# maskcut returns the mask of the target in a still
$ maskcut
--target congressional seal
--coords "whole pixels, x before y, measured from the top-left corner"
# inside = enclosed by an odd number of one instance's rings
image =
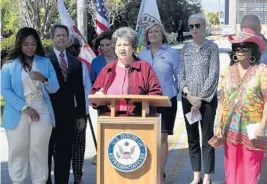
[[[136,170],[140,168],[144,163],[146,159],[147,155],[147,148],[143,140],[139,137],[131,133],[127,132],[123,132],[114,136],[110,141],[108,145],[108,158],[110,162],[111,165],[118,170],[122,172],[131,172]]]

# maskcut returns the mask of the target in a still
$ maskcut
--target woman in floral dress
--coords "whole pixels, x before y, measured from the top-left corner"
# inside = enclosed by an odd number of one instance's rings
[[[219,116],[215,131],[215,135],[219,138],[225,140],[225,164],[226,184],[257,184],[260,171],[264,155],[267,150],[266,125],[267,123],[267,66],[259,63],[261,52],[266,46],[264,42],[260,37],[256,36],[252,30],[245,28],[238,35],[229,37],[229,39],[232,44],[231,62],[229,68],[225,73],[219,85],[220,91]],[[248,130],[252,132],[252,129],[247,129],[247,125],[253,125],[251,124],[257,125],[256,131],[252,134],[256,136],[253,139],[248,137]]]

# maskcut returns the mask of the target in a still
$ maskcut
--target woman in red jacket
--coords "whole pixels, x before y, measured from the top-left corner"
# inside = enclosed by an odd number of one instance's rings
[[[113,62],[108,64],[102,69],[93,86],[91,93],[94,94],[115,94],[119,95],[123,94],[162,95],[162,91],[158,80],[151,66],[146,62],[141,60],[134,55],[134,52],[137,46],[138,41],[137,34],[134,30],[128,27],[122,27],[115,31],[112,37],[112,41],[115,46],[115,52],[118,59]],[[141,107],[135,105],[130,103],[128,105],[125,101],[121,101],[121,103],[116,107],[116,111],[129,115],[141,113]],[[105,112],[109,110],[106,106],[94,106],[95,108],[100,109],[100,113]]]

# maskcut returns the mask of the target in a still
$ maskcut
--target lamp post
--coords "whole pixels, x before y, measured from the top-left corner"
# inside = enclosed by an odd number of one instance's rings
[[[221,35],[222,31],[221,26],[221,22],[220,17],[221,13],[220,8],[220,0],[216,0],[218,1],[218,11],[219,25],[219,31],[220,29],[219,36],[219,42],[221,45]]]
[[[218,1],[218,12],[219,22],[219,26],[221,26],[221,22],[220,19],[221,15],[220,6],[220,0],[216,0]]]

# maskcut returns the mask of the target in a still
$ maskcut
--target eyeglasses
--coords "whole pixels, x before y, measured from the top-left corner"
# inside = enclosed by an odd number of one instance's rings
[[[201,27],[201,24],[192,24],[188,25],[189,30],[195,29],[194,28],[194,26],[197,30],[198,29]]]
[[[233,47],[233,51],[238,52],[236,51],[243,52],[249,52],[250,50],[250,48],[246,47]]]

